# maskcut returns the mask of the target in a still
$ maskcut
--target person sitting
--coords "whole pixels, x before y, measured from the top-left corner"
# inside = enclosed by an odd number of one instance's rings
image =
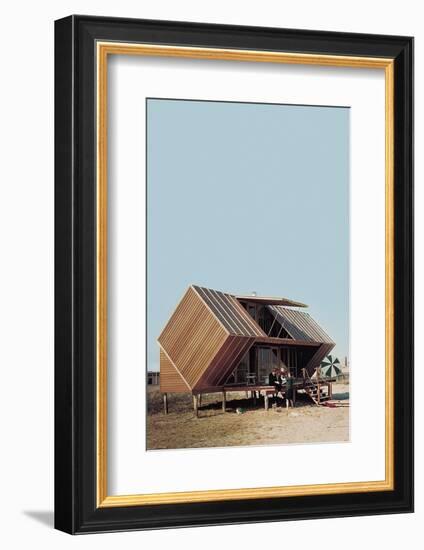
[[[281,376],[279,374],[278,369],[274,368],[269,375],[268,380],[268,382],[270,386],[274,386],[275,390],[275,394],[276,398],[278,397],[278,393],[281,392],[282,386],[281,380]]]

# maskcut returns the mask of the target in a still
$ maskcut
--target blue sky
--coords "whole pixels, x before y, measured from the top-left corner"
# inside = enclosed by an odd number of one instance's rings
[[[335,352],[341,359],[348,354],[349,284],[349,108],[148,99],[147,104],[147,351],[149,371],[159,368],[159,351],[156,339],[176,305],[189,285],[196,284],[232,293],[283,296],[309,304],[308,311],[336,342]]]

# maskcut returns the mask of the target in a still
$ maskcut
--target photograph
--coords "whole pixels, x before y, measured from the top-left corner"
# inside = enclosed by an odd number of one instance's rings
[[[185,99],[146,98],[146,235],[147,303],[146,450],[153,450],[343,442],[350,441],[349,280],[350,235],[349,216],[349,185],[350,109],[345,106],[297,105]]]

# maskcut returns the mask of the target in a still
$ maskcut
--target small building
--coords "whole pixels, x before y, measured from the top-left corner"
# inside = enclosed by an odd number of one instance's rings
[[[160,372],[156,371],[148,371],[147,374],[147,384],[150,385],[159,385],[160,376]]]
[[[307,390],[317,384],[310,380],[322,360],[334,347],[335,343],[304,309],[307,305],[284,298],[233,295],[219,291],[192,285],[187,290],[158,338],[160,353],[160,389],[164,396],[165,410],[167,410],[167,392],[188,392],[193,394],[197,411],[197,396],[204,393],[223,392],[223,407],[225,408],[225,393],[243,388],[266,395],[274,389],[268,385],[268,377],[273,368],[278,367],[290,371],[296,382]]]

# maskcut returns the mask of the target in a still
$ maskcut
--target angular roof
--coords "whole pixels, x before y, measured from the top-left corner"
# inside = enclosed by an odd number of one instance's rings
[[[308,307],[306,304],[288,299],[289,298],[279,297],[256,296],[254,295],[237,295],[235,296],[238,300],[252,303],[256,303],[268,305],[280,305],[290,307],[300,307],[304,308]]]
[[[278,321],[293,339],[300,341],[334,344],[333,340],[326,333],[315,321],[309,314],[304,312],[290,309],[281,306],[269,305],[268,308]]]
[[[240,336],[257,337],[263,337],[267,335],[264,332],[246,311],[234,296],[218,291],[193,285],[192,287],[200,297],[207,305],[214,315],[224,327],[229,334]]]

